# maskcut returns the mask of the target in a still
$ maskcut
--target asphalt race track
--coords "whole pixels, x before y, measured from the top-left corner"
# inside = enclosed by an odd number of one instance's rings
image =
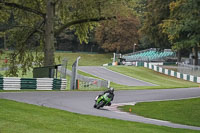
[[[112,106],[108,107],[104,107],[103,109],[98,110],[93,108],[94,102],[95,97],[103,92],[91,91],[49,91],[45,91],[23,92],[4,92],[0,93],[0,98],[9,99],[21,102],[43,106],[55,108],[72,112],[97,116],[101,116],[111,118],[131,121],[140,122],[177,128],[184,128],[191,129],[200,130],[200,127],[186,126],[187,125],[176,124],[165,121],[158,120],[146,118],[119,111],[116,106],[127,104],[131,104],[133,105],[138,102],[147,101],[153,101],[170,100],[190,98],[196,97],[200,97],[200,88],[182,88],[180,89],[146,90],[133,90],[115,91],[115,97]],[[153,84],[149,83],[139,80],[114,72],[102,67],[96,67],[79,67],[79,70],[113,82],[124,85],[133,86],[154,86]]]
[[[182,99],[196,97],[200,97],[200,88],[183,88],[179,89],[175,89],[153,90],[141,90],[119,91],[115,91],[115,97],[113,103],[111,107],[106,107],[100,110],[95,109],[93,108],[94,100],[97,95],[101,93],[96,91],[95,92],[89,91],[91,92],[81,91],[45,91],[23,92],[0,92],[0,98],[13,100],[26,103],[33,104],[41,106],[45,106],[59,109],[68,111],[82,114],[86,114],[111,118],[124,120],[140,122],[171,127],[178,128],[184,128],[191,129],[200,130],[200,127],[196,127],[177,124],[174,124],[169,122],[146,118],[134,115],[127,113],[121,112],[115,108],[123,103],[135,104],[135,102],[150,101],[167,100]]]
[[[82,71],[93,75],[97,77],[99,77],[106,80],[110,80],[110,81],[121,85],[132,86],[155,86],[154,84],[143,81],[127,76],[110,70],[105,68],[106,67],[94,66],[79,66],[78,69]]]

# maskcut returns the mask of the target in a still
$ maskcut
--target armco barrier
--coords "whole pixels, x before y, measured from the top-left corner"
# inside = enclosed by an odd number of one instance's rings
[[[66,79],[61,79],[45,78],[23,78],[7,77],[2,77],[4,78],[0,78],[0,90],[19,90],[28,89],[45,90],[62,90],[66,89],[66,85],[67,83]]]
[[[185,80],[193,82],[200,83],[200,77],[196,77],[192,75],[185,74],[171,70],[167,69],[154,65],[153,64],[144,62],[144,67],[148,68],[153,70],[164,74],[167,75],[171,76]]]

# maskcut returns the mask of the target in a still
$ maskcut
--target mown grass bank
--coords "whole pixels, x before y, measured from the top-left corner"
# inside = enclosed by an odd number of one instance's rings
[[[198,87],[199,85],[199,84],[192,82],[186,81],[181,79],[177,79],[177,78],[165,75],[158,72],[156,72],[147,68],[141,67],[123,66],[111,66],[113,67],[108,67],[108,69],[115,71],[137,79],[152,83],[158,86],[142,86],[136,87],[119,85],[114,83],[110,84],[114,87],[118,89],[158,89],[175,88],[183,88],[194,87]]]
[[[196,98],[192,99],[178,100],[170,101],[152,102],[148,102],[138,103],[134,106],[125,106],[119,107],[119,109],[124,111],[129,112],[131,108],[131,113],[132,113],[146,117],[151,118],[162,120],[171,121],[171,122],[183,124],[188,125],[199,126],[200,128],[200,98]]]
[[[65,111],[44,107],[16,102],[8,100],[0,99],[0,133],[20,133],[24,132],[29,133],[73,133],[93,133],[97,132],[112,133],[186,133],[190,132],[191,133],[196,133],[200,131],[187,130],[185,129],[179,129],[153,125],[126,121],[119,120],[93,116],[86,115],[82,115]]]
[[[61,62],[58,60],[62,58],[67,58],[68,60],[68,66],[70,69],[72,65],[76,59],[76,58],[80,56],[81,57],[79,61],[79,66],[102,66],[102,65],[113,61],[111,59],[113,56],[113,54],[98,54],[82,53],[73,53],[61,52],[57,52],[55,53],[56,61],[57,63]]]

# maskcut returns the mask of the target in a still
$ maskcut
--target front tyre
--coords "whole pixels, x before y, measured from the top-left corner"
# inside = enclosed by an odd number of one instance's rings
[[[96,107],[98,110],[99,108],[104,106],[104,101],[103,100],[101,101],[100,102]]]
[[[96,102],[93,107],[96,108],[97,107]]]

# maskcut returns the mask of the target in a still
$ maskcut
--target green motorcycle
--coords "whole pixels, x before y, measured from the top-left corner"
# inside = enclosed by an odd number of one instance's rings
[[[99,108],[107,105],[108,106],[109,106],[112,99],[112,97],[109,93],[105,93],[105,94],[101,96],[97,96],[95,100],[94,108],[100,109]]]

